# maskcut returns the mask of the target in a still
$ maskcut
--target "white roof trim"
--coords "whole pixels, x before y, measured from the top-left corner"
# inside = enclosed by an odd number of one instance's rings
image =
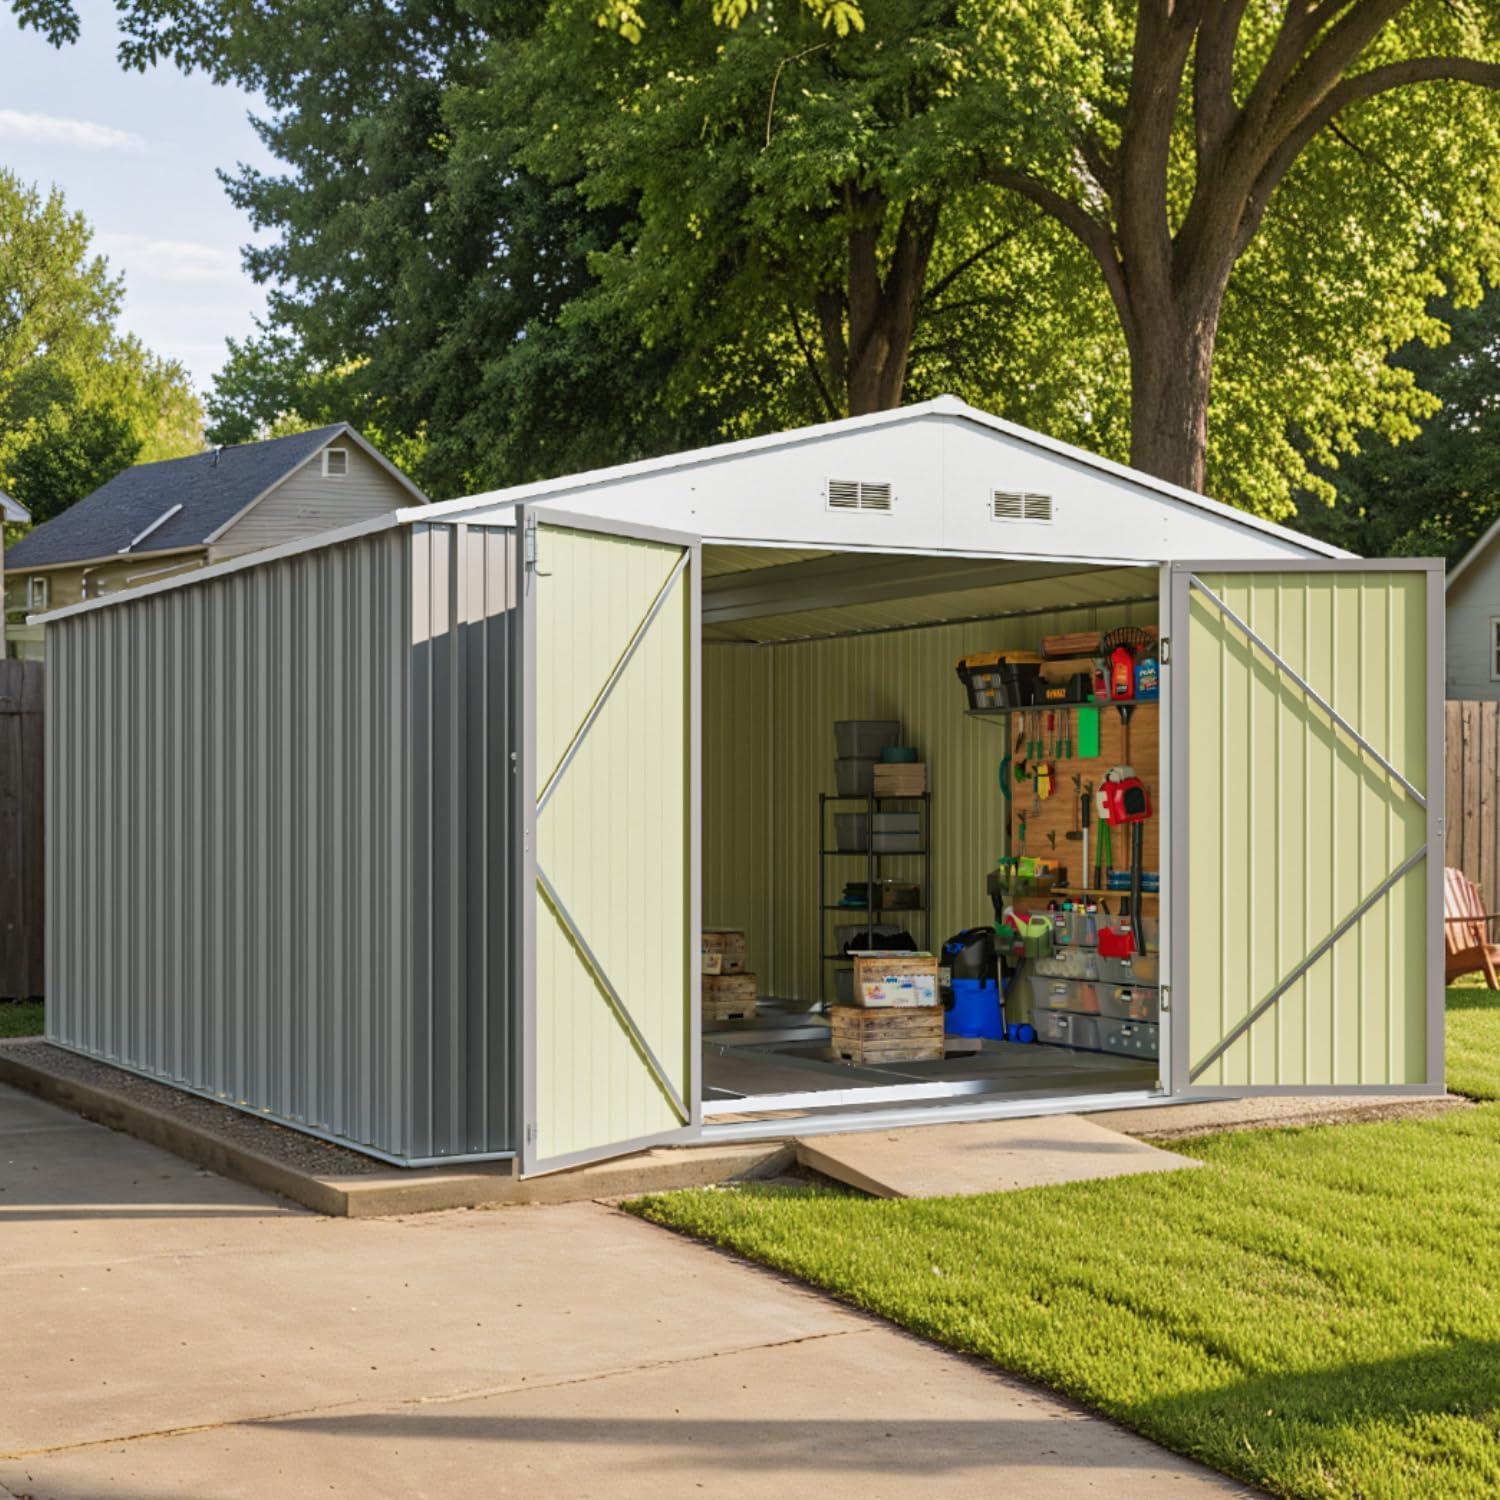
[[[832,436],[931,417],[958,417],[1059,457],[1097,470],[1234,523],[1290,543],[1314,554],[1347,559],[1355,554],[1170,483],[986,413],[952,396],[940,396],[929,401],[888,411],[716,445],[432,504],[426,510],[427,518],[444,517],[694,465],[732,459],[780,447],[788,447]]]
[[[1445,583],[1445,593],[1449,590],[1470,565],[1481,555],[1500,532],[1500,517],[1497,517],[1448,574]]]
[[[178,503],[171,506],[132,538],[125,546],[117,550],[117,555],[127,554],[169,520],[183,510],[183,503]]]

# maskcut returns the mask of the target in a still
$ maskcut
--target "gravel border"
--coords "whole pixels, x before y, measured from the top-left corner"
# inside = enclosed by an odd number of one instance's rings
[[[86,1057],[37,1039],[0,1041],[0,1053],[55,1078],[107,1091],[131,1103],[150,1108],[241,1149],[256,1152],[292,1170],[321,1178],[388,1174],[399,1169],[361,1152],[322,1140],[249,1113]]]

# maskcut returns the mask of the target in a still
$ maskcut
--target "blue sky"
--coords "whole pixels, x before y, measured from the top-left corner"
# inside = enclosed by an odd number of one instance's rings
[[[0,163],[28,181],[59,185],[72,208],[82,211],[96,230],[96,246],[126,278],[122,323],[156,353],[183,361],[201,391],[224,360],[226,338],[251,332],[253,316],[264,309],[264,293],[240,268],[239,248],[251,237],[249,222],[228,200],[214,170],[243,162],[267,168],[273,164],[247,121],[258,102],[249,95],[164,66],[145,75],[124,72],[115,60],[116,33],[110,0],[81,0],[82,39],[76,46],[54,50],[33,33],[20,31],[8,7],[0,8]]]

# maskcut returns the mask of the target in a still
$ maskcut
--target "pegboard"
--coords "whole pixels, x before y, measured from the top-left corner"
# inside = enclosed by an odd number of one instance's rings
[[[1127,731],[1114,704],[1099,704],[1100,756],[1081,760],[1076,749],[1078,704],[1030,710],[1031,722],[1040,714],[1044,759],[1053,769],[1053,794],[1037,804],[1030,776],[1022,783],[1011,779],[1010,824],[1010,852],[1062,864],[1067,870],[1067,891],[1077,891],[1089,886],[1090,876],[1080,871],[1083,843],[1064,836],[1078,827],[1078,793],[1072,778],[1076,775],[1098,788],[1107,770],[1116,765],[1129,764],[1150,790],[1153,815],[1143,827],[1143,870],[1159,872],[1160,804],[1160,707],[1155,700],[1134,706]],[[1023,728],[1029,715],[1019,710],[1008,719],[1009,749],[1017,762],[1025,755]],[[1129,827],[1111,829],[1114,869],[1129,869]],[[1053,754],[1054,742],[1061,738],[1061,716],[1067,710],[1073,715],[1073,756],[1061,759]],[[1098,814],[1094,814],[1088,824],[1089,860],[1093,863]],[[1152,893],[1145,892],[1145,910],[1151,910]],[[1021,841],[1021,815],[1026,823],[1024,848]],[[1046,725],[1049,712],[1056,722],[1050,733]],[[1021,750],[1015,749],[1018,737],[1023,741]]]

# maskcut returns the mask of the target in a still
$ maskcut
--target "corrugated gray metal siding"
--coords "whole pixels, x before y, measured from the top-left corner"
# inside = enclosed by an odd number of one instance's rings
[[[423,524],[411,527],[411,566],[412,884],[412,1073],[418,1081],[410,1129],[412,1155],[486,1154],[514,1149],[516,1033],[512,877],[515,779],[512,771],[510,725],[514,646],[516,553],[511,529]]]
[[[401,1160],[501,1152],[511,1148],[504,873],[506,853],[509,540],[503,532],[397,528],[69,618],[48,626],[48,878],[49,1038],[66,1046]],[[458,613],[475,588],[455,588],[461,554],[489,615],[474,620]],[[487,811],[483,834],[467,818],[475,802]]]

